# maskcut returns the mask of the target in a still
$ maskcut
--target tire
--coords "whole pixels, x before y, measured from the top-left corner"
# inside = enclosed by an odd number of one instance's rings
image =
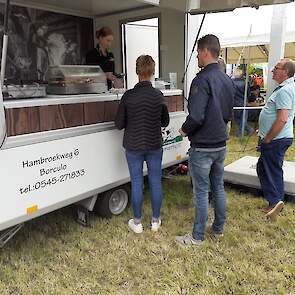
[[[98,196],[98,197],[93,210],[95,213],[101,217],[106,218],[110,218],[114,215],[118,215],[122,213],[126,208],[129,202],[130,192],[130,188],[128,185],[124,185],[110,190],[105,192]]]

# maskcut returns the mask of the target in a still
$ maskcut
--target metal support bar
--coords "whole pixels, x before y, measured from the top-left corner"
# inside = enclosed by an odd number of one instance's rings
[[[24,225],[24,223],[21,223],[17,225],[6,230],[0,234],[0,248],[3,248],[6,244]]]
[[[264,56],[268,58],[268,52],[265,46],[266,45],[257,45],[257,46],[259,50]]]
[[[4,81],[6,65],[7,50],[8,40],[8,25],[10,6],[10,0],[6,0],[5,10],[4,21],[4,26],[3,45],[2,50],[1,69],[1,74],[0,78],[1,86],[4,85]]]
[[[8,35],[4,34],[3,37],[3,45],[2,50],[1,67],[1,78],[0,84],[1,82],[1,88],[3,84],[4,85],[5,72],[6,68],[7,51],[8,39]]]
[[[4,24],[3,31],[4,29],[3,39],[1,64],[0,79],[0,92],[1,90],[0,97],[0,148],[2,147],[4,142],[6,138],[6,125],[4,109],[2,90],[2,86],[4,85],[4,81],[6,65],[7,52],[8,40],[8,25],[10,5],[10,0],[6,0],[5,11],[4,20]]]

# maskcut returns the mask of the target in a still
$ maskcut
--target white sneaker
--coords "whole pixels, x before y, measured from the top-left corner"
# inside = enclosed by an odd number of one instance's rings
[[[143,232],[143,228],[142,223],[136,224],[134,223],[134,219],[130,219],[128,222],[129,229],[130,227],[133,231],[134,232],[138,234]]]
[[[157,232],[159,229],[161,225],[161,219],[159,219],[158,222],[151,222],[151,230],[155,232]]]

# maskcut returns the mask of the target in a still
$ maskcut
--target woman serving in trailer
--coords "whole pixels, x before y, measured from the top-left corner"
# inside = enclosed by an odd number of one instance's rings
[[[103,27],[96,32],[96,37],[98,41],[97,46],[87,53],[86,58],[86,65],[99,65],[105,73],[107,78],[108,89],[112,88],[113,83],[116,79],[116,76],[114,74],[115,71],[114,56],[110,49],[112,43],[114,38],[114,34],[111,28],[107,27]]]

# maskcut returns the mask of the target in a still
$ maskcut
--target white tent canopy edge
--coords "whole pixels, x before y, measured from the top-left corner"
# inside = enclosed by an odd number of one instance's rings
[[[255,1],[255,5],[251,0],[123,0],[110,0],[106,1],[88,0],[62,0],[58,1],[50,0],[12,0],[11,4],[45,9],[51,11],[57,11],[71,14],[91,17],[104,14],[119,13],[117,12],[147,7],[148,5],[153,6],[157,6],[175,9],[185,12],[189,12],[193,14],[199,14],[203,12],[232,10],[239,7],[249,7],[265,5],[286,3],[293,2],[293,0],[265,0]],[[5,3],[5,0],[0,0],[0,3]]]

